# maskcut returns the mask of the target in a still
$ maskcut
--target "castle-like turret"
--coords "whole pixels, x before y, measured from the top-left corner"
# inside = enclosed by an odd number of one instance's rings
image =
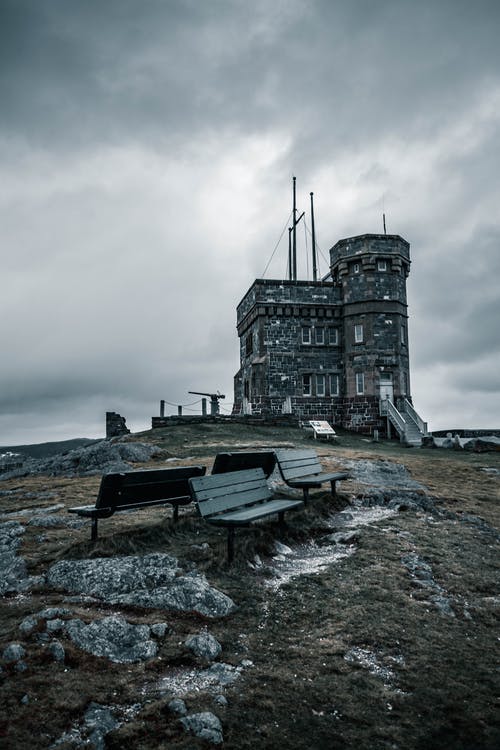
[[[398,403],[411,398],[410,390],[406,280],[410,266],[409,243],[398,235],[365,234],[338,241],[330,250],[331,277],[334,285],[340,288],[343,307],[345,401],[345,425],[356,429],[374,421],[380,410],[380,402],[386,399]]]

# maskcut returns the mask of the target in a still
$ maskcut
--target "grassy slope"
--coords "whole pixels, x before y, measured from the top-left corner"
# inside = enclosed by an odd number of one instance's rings
[[[197,556],[197,565],[212,583],[232,596],[240,608],[229,619],[209,624],[209,630],[223,643],[223,661],[237,664],[246,657],[255,663],[234,687],[227,689],[228,708],[215,707],[208,693],[194,691],[186,699],[190,711],[213,710],[222,718],[226,748],[371,748],[490,750],[499,746],[500,730],[494,701],[499,689],[494,683],[495,617],[498,613],[498,532],[500,528],[498,479],[481,470],[485,467],[500,469],[499,454],[480,455],[428,450],[404,450],[394,443],[375,444],[344,434],[339,445],[316,444],[325,464],[340,467],[344,458],[386,459],[401,462],[440,499],[439,514],[406,512],[360,531],[355,554],[317,575],[299,577],[273,595],[263,585],[263,576],[249,569],[247,560],[270,552],[277,528],[271,524],[238,533],[236,564],[229,570],[225,564],[225,536],[187,512],[174,528],[167,512],[149,511],[118,516],[102,523],[101,539],[92,551],[87,530],[26,528],[22,550],[33,573],[43,571],[54,559],[162,550],[186,560]],[[0,693],[0,705],[6,706],[0,724],[4,748],[45,748],[82,715],[90,700],[116,704],[135,703],[139,691],[173,668],[194,668],[197,661],[178,644],[207,624],[194,616],[136,610],[124,611],[128,619],[135,622],[169,621],[172,631],[162,645],[158,659],[146,664],[120,666],[88,656],[64,642],[67,652],[66,665],[52,664],[43,647],[27,639],[29,669],[22,674],[4,672]],[[158,442],[182,463],[205,461],[209,467],[218,450],[258,446],[314,444],[304,434],[292,429],[214,425],[193,425],[141,434],[140,439]],[[170,697],[150,691],[147,704],[137,718],[107,736],[107,748],[205,748],[204,742],[184,735],[166,705]],[[55,479],[37,478],[2,483],[1,489],[18,489],[14,495],[1,498],[4,510],[64,502],[67,506],[93,502],[99,478]],[[62,601],[57,592],[39,592],[30,597],[13,597],[3,604],[0,626],[0,646],[19,638],[17,627],[24,615]],[[288,543],[318,536],[332,505],[326,493],[319,491],[307,511],[290,516]],[[415,584],[400,558],[413,552],[430,564],[434,579],[452,602],[455,617],[444,616],[432,601],[432,592]],[[391,670],[390,680],[347,658],[354,647],[373,654],[379,666]],[[71,606],[84,619],[110,613],[106,606]],[[359,489],[353,482],[340,485],[345,503]],[[55,494],[43,501],[28,494],[49,491]],[[192,544],[210,543],[209,551],[193,551]],[[24,695],[31,697],[28,706],[20,702]],[[47,536],[42,545],[38,540],[41,531]]]

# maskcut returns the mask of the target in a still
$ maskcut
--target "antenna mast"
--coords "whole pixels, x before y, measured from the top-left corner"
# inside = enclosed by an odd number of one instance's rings
[[[292,276],[293,280],[297,280],[297,268],[296,245],[296,223],[297,225],[296,216],[297,212],[296,205],[296,178],[297,177],[293,176],[293,236],[292,259],[293,267]]]
[[[313,277],[313,281],[317,281],[317,263],[316,252],[315,229],[314,215],[313,198],[313,192],[310,192],[311,214],[312,241],[312,255]]]

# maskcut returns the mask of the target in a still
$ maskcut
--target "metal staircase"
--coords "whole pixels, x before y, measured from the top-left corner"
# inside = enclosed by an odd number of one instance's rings
[[[422,420],[411,404],[406,398],[401,400],[398,405],[399,410],[389,398],[380,401],[380,413],[387,418],[388,434],[390,438],[391,426],[395,428],[399,436],[401,442],[408,446],[421,446],[422,442],[422,438],[428,434],[427,423]]]

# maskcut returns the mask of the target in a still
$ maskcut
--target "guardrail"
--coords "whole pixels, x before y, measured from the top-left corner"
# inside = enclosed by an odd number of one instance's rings
[[[421,433],[426,437],[428,433],[428,427],[427,423],[423,421],[410,402],[405,398],[404,402],[405,410],[414,421],[417,425]]]
[[[395,405],[391,402],[389,398],[380,401],[380,413],[389,418],[397,430],[402,442],[407,440],[407,423],[403,415],[398,410]]]

